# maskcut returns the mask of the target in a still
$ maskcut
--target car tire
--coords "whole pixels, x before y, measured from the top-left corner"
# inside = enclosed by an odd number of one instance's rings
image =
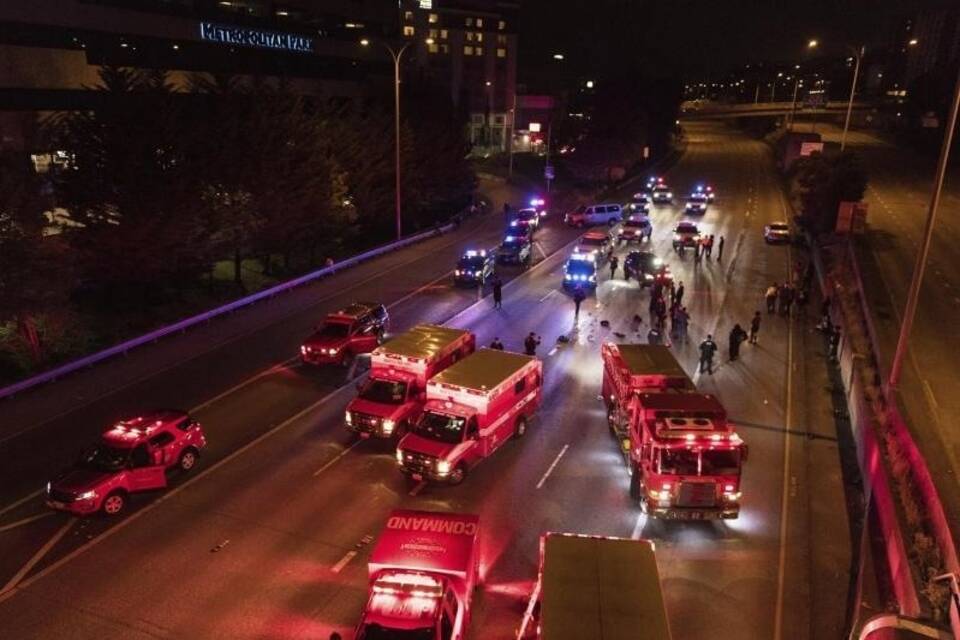
[[[124,511],[127,501],[127,494],[122,491],[114,491],[106,496],[101,506],[101,511],[106,515],[110,517],[118,516]]]
[[[349,369],[353,362],[355,357],[352,352],[346,351],[341,359],[341,365],[345,368]]]
[[[190,472],[195,466],[199,456],[197,450],[191,447],[184,450],[181,454],[178,460],[178,468],[185,473]]]
[[[640,504],[643,499],[643,485],[641,479],[641,475],[635,468],[631,474],[630,487],[630,496],[636,503]]]
[[[521,416],[517,420],[515,427],[514,436],[516,439],[520,439],[525,435],[527,428],[527,421],[525,417]]]
[[[459,463],[449,477],[449,484],[453,486],[460,485],[465,479],[467,475],[467,468],[465,463]]]

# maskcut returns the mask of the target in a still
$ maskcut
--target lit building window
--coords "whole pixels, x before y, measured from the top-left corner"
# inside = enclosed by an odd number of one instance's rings
[[[412,11],[405,11],[404,14],[404,19],[407,21],[413,21],[413,19],[414,15]]]
[[[436,39],[438,34],[436,29],[430,29],[429,31],[429,35],[428,37],[432,39]]]
[[[447,39],[448,37],[448,30],[446,29],[440,29],[440,38],[443,39]]]
[[[497,36],[497,40],[498,44],[502,45],[506,45],[508,41],[507,36],[501,34]]]
[[[465,25],[468,27],[472,27],[473,25],[473,18],[471,17],[467,17],[465,20]]]
[[[498,29],[500,30],[504,30],[506,27],[506,22],[502,20],[500,20],[498,24]]]
[[[429,53],[437,53],[439,50],[439,46],[434,42],[432,42],[427,45]]]
[[[498,58],[505,58],[507,54],[506,49],[504,48],[497,48],[496,54]]]
[[[408,25],[403,27],[403,35],[407,37],[411,37],[415,35],[415,30],[413,26]]]
[[[476,27],[481,28],[483,25],[483,19],[478,17],[475,22],[476,26]]]
[[[483,33],[481,32],[476,32],[475,37],[476,35],[476,41],[478,42],[482,42],[483,40]]]
[[[436,24],[438,21],[438,15],[434,13],[430,13],[428,16],[428,22],[431,24]]]
[[[474,47],[470,45],[465,45],[463,49],[464,55],[468,56],[472,56],[474,53]]]
[[[483,48],[478,46],[474,48],[474,55],[478,56],[482,56],[483,54]]]
[[[466,40],[470,42],[473,42],[474,38],[474,34],[475,33],[467,31],[469,32],[466,32]]]

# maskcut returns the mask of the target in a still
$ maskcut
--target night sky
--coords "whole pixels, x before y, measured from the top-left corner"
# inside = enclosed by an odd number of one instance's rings
[[[895,29],[900,20],[931,4],[912,0],[869,2],[862,0],[806,0],[791,2],[774,1],[707,0],[523,0],[521,35],[521,76],[528,81],[542,71],[541,64],[551,64],[551,55],[559,50],[566,55],[565,65],[576,75],[600,74],[611,65],[636,63],[643,70],[659,70],[666,75],[699,76],[725,71],[735,64],[764,61],[789,60],[801,57],[807,39],[815,37],[822,42],[822,53],[842,53],[844,43],[878,43]]]

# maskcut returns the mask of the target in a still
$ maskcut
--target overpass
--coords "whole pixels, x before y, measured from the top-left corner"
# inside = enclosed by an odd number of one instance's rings
[[[681,119],[724,119],[748,117],[761,117],[782,116],[790,113],[793,107],[793,102],[727,103],[694,100],[681,103]],[[796,105],[796,112],[798,116],[845,114],[848,105],[847,101],[830,101],[825,106],[811,107],[798,101]],[[859,112],[872,110],[873,104],[865,102],[853,102],[853,110]]]

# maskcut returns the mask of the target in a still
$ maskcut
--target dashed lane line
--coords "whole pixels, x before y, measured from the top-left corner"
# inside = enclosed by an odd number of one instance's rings
[[[569,448],[569,444],[565,444],[552,463],[536,485],[536,489],[540,490],[547,480]]]
[[[18,520],[14,522],[1,526],[0,527],[0,532],[4,532],[10,530],[23,526],[38,520],[53,516],[57,512],[50,510],[40,514]]]
[[[364,441],[362,439],[358,439],[352,444],[344,449],[338,454],[313,473],[313,478],[318,476],[328,469],[345,456],[356,447]]]
[[[77,521],[77,517],[71,517],[9,580],[0,591],[0,600],[5,599],[6,596],[14,591],[23,579],[36,564],[41,561],[56,544],[74,525]]]

